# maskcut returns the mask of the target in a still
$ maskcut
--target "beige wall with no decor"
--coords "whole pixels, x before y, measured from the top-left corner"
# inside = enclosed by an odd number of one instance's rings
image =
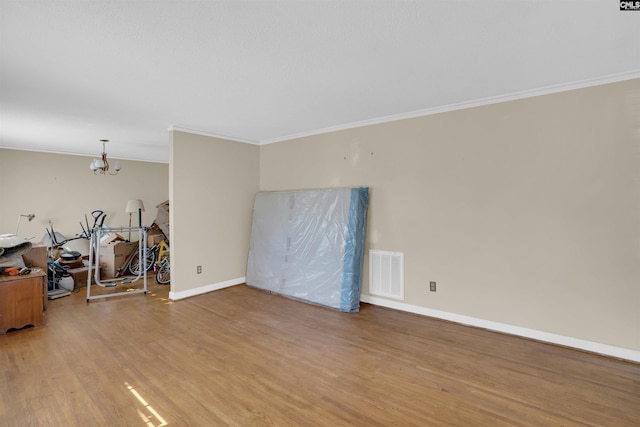
[[[177,131],[170,132],[170,165],[122,160],[123,170],[116,176],[94,176],[88,168],[88,157],[0,149],[0,233],[14,233],[19,214],[36,213],[34,222],[21,221],[20,235],[40,240],[50,219],[58,232],[71,236],[81,231],[79,222],[95,208],[106,211],[108,226],[127,226],[129,217],[123,210],[128,199],[139,198],[145,202],[144,225],[150,225],[156,215],[156,205],[171,197],[172,294],[184,295],[245,276],[253,201],[256,191],[355,186],[371,187],[366,248],[405,253],[405,300],[407,304],[631,349],[640,350],[640,128],[640,79],[602,86],[318,135],[261,147]],[[366,251],[362,293],[368,294],[368,260]],[[439,285],[436,293],[429,292],[428,283],[433,280]]]
[[[260,147],[261,190],[274,190],[353,186],[371,187],[366,248],[402,252],[405,256],[405,303],[438,310],[631,349],[640,348],[640,104],[640,79],[624,82],[319,135]],[[365,252],[363,294],[368,294],[368,252]],[[429,281],[437,281],[437,293],[429,292]]]
[[[170,137],[171,252],[172,274],[171,290],[173,296],[188,294],[192,290],[245,277],[251,222],[253,199],[259,187],[259,150],[258,146],[176,131],[171,131]],[[202,273],[198,274],[196,269],[198,265],[202,266]]]
[[[13,150],[0,148],[0,233],[15,233],[19,215],[32,213],[37,216],[31,223],[24,217],[20,223],[19,235],[27,238],[36,237],[31,241],[38,242],[46,233],[45,229],[51,219],[55,230],[70,238],[83,231],[79,223],[84,221],[86,213],[92,225],[91,211],[99,209],[106,213],[105,226],[115,227],[128,226],[130,215],[124,211],[128,199],[140,199],[144,202],[143,225],[151,225],[156,216],[156,205],[168,200],[168,164],[120,160],[123,169],[115,176],[94,175],[89,168],[91,157]],[[133,214],[133,225],[137,224],[137,214]]]

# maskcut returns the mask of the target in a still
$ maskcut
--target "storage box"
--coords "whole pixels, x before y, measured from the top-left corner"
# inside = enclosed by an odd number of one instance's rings
[[[86,287],[88,282],[88,267],[80,267],[82,268],[69,269],[68,272],[74,279],[74,290],[82,287]],[[91,283],[94,284],[95,282],[93,275],[96,272],[92,269]]]
[[[43,244],[34,244],[29,251],[22,255],[23,260],[26,266],[33,267],[41,268],[46,271],[47,269],[48,252],[48,248]]]
[[[110,233],[103,235],[100,239],[100,243],[102,244],[106,244],[111,243],[117,241],[121,241],[125,240],[124,238],[117,233]]]
[[[99,262],[101,269],[102,277],[108,278],[112,278],[116,277],[116,272],[132,254],[134,250],[138,248],[138,242],[131,242],[117,241],[112,243],[100,245],[100,257]]]
[[[162,231],[168,239],[170,238],[169,229],[169,209],[170,209],[169,205],[169,201],[160,204],[156,206],[157,208],[157,215],[155,221],[154,221]]]
[[[151,247],[155,245],[160,243],[161,241],[165,239],[165,236],[158,230],[151,229],[147,234],[147,247]]]

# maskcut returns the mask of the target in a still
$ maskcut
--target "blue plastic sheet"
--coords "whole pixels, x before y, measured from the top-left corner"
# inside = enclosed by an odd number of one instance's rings
[[[368,187],[357,188],[258,193],[255,197],[250,246],[247,268],[246,281],[248,285],[293,298],[337,309],[346,312],[355,312],[359,311],[361,279],[368,200]]]

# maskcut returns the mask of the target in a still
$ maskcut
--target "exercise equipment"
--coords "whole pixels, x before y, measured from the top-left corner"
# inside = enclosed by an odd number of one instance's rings
[[[146,253],[147,250],[146,245],[148,227],[139,226],[137,227],[121,227],[117,228],[103,227],[101,222],[90,231],[89,265],[88,269],[87,292],[86,301],[107,298],[116,296],[131,295],[142,293],[147,294]],[[138,232],[138,255],[142,261],[144,269],[140,269],[135,278],[110,278],[104,281],[101,277],[100,268],[100,237],[105,234],[115,232],[115,233],[132,232],[133,231]],[[92,284],[103,287],[115,287],[118,283],[129,284],[136,282],[141,279],[143,280],[143,289],[128,290],[96,295],[91,295],[91,290]]]

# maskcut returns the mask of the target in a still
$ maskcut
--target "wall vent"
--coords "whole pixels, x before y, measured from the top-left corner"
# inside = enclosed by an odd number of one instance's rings
[[[369,253],[369,294],[397,299],[404,300],[404,253],[370,250]]]

